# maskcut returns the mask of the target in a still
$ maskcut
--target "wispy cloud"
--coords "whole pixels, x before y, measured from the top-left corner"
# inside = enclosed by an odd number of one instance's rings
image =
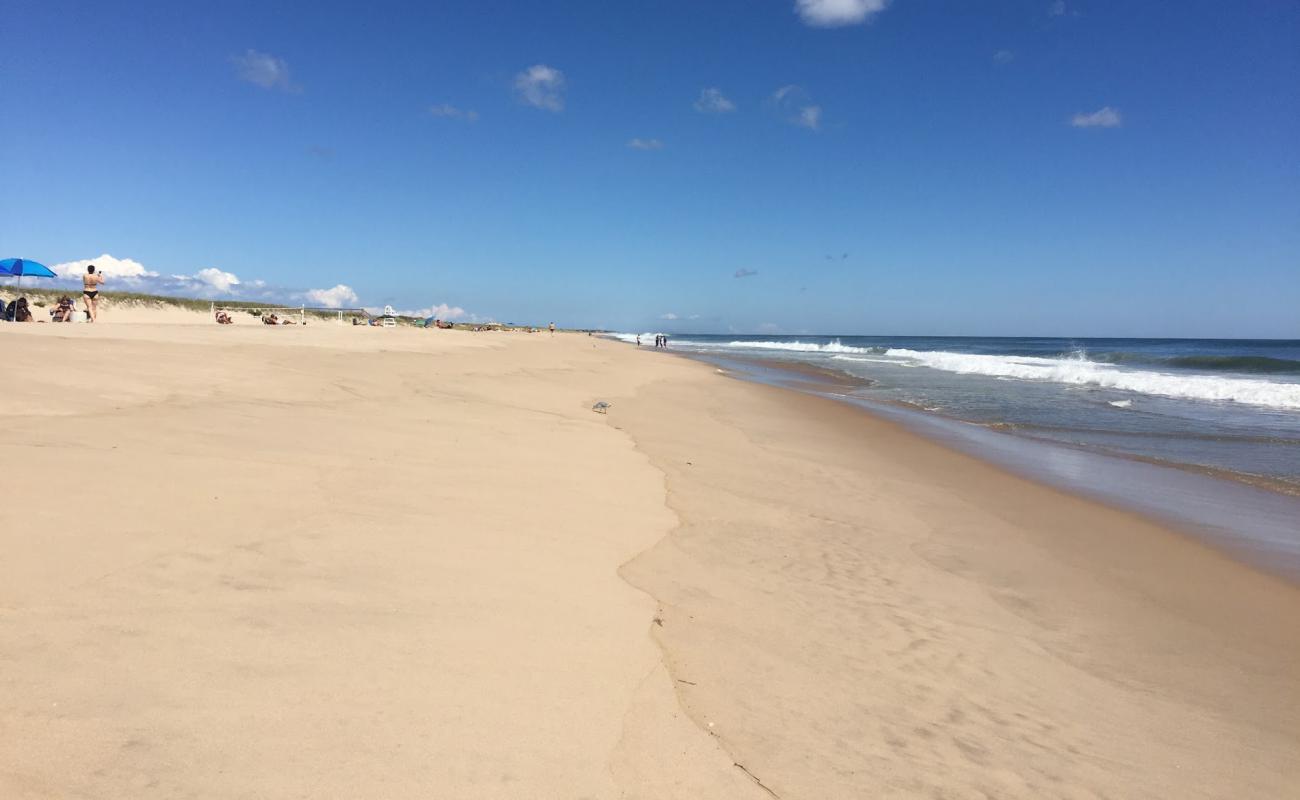
[[[479,115],[477,111],[462,109],[450,104],[440,104],[429,107],[429,114],[434,117],[461,120],[472,123],[478,121]]]
[[[806,24],[816,27],[837,27],[860,24],[867,21],[874,15],[886,9],[889,0],[796,0],[795,11]]]
[[[822,123],[823,110],[821,106],[813,103],[807,92],[797,85],[787,85],[777,89],[769,99],[768,104],[792,124],[814,131],[819,131]]]
[[[994,53],[993,58],[994,61],[1000,64],[1006,64],[1012,62],[1016,55],[1011,51],[1006,49],[1002,49]]]
[[[289,92],[298,92],[302,89],[293,81],[287,64],[284,60],[249,48],[244,54],[230,57],[239,78],[267,90],[279,90]]]
[[[814,131],[820,130],[822,111],[821,107],[816,105],[811,105],[800,108],[796,124]]]
[[[674,321],[679,319],[679,317],[676,313],[668,312],[660,315],[659,319],[669,321]]]
[[[734,112],[737,106],[716,87],[710,87],[702,90],[699,96],[693,105],[698,112],[709,114],[721,114]]]
[[[308,154],[322,160],[328,161],[333,159],[335,152],[333,148],[316,144],[312,144],[307,149]]]
[[[750,277],[759,274],[757,270],[753,270],[746,268],[739,268],[733,274],[734,278],[738,279]]]
[[[561,70],[542,64],[529,67],[516,75],[514,83],[515,92],[521,101],[528,105],[549,111],[558,112],[564,109],[565,78]]]
[[[1070,120],[1070,126],[1081,128],[1096,127],[1110,128],[1122,126],[1122,118],[1120,110],[1107,106],[1091,113],[1077,113]]]
[[[1067,6],[1065,0],[1055,0],[1048,6],[1048,12],[1049,16],[1064,16],[1067,12]]]
[[[659,150],[665,146],[661,140],[653,138],[649,139],[633,138],[627,142],[627,147],[632,149],[641,150]]]

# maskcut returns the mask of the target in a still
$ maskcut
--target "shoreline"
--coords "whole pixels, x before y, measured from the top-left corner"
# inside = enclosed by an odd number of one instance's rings
[[[890,419],[907,427],[912,433],[975,457],[991,466],[1027,480],[1143,516],[1161,525],[1170,526],[1196,541],[1209,544],[1252,567],[1300,585],[1300,537],[1294,536],[1293,519],[1300,519],[1300,487],[1285,481],[1196,465],[1099,450],[1024,435],[998,424],[979,423],[897,402],[875,400],[853,395],[852,390],[870,386],[872,381],[797,361],[675,351],[673,355],[722,369],[737,380],[786,389],[843,403],[877,419]],[[1088,465],[1071,467],[1068,474],[1054,473],[1044,466],[1060,453],[1074,453]],[[1126,473],[1126,480],[1088,483],[1080,478],[1081,472],[1103,475],[1110,460]],[[1125,488],[1139,485],[1164,487],[1174,498],[1162,502],[1158,491],[1141,498]]]
[[[651,385],[617,419],[667,477],[669,504],[682,523],[664,540],[623,568],[624,576],[661,602],[656,634],[686,710],[768,789],[783,797],[899,797],[976,791],[1014,797],[1075,796],[1283,797],[1300,773],[1297,743],[1300,685],[1287,666],[1300,656],[1300,634],[1272,621],[1300,611],[1300,589],[1149,518],[1024,478],[834,399],[720,376],[701,360],[683,358],[696,378]],[[657,409],[676,408],[672,421]]]

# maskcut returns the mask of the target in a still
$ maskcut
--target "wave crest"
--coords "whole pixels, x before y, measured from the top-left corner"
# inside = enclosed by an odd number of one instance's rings
[[[723,346],[730,348],[778,350],[786,351],[843,354],[885,354],[886,348],[879,347],[856,347],[843,344],[838,338],[831,342],[823,344],[813,342],[741,341],[732,341]]]
[[[972,354],[890,348],[885,355],[901,358],[918,365],[961,374],[969,374],[1107,388],[1181,399],[1227,401],[1286,410],[1300,410],[1300,384],[1265,380],[1197,375],[1177,375],[1162,372],[1118,369],[1115,365],[1090,361],[1080,357],[1066,359]]]

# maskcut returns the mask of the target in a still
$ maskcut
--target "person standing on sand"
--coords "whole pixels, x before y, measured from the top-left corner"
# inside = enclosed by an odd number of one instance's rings
[[[97,297],[100,285],[104,283],[105,279],[102,273],[97,274],[94,264],[87,267],[87,272],[83,277],[83,296],[89,321],[94,323],[97,319]]]
[[[550,334],[553,336],[555,332],[556,328],[555,324],[554,322],[550,322],[549,327]]]

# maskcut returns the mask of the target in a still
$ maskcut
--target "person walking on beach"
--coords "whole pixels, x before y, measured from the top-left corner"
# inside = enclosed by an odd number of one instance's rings
[[[554,322],[549,322],[549,331],[551,336],[555,334],[556,327]]]
[[[105,279],[102,273],[97,274],[94,264],[87,267],[87,272],[83,277],[83,293],[88,321],[93,322],[97,321],[97,297],[100,285],[104,283]]]

